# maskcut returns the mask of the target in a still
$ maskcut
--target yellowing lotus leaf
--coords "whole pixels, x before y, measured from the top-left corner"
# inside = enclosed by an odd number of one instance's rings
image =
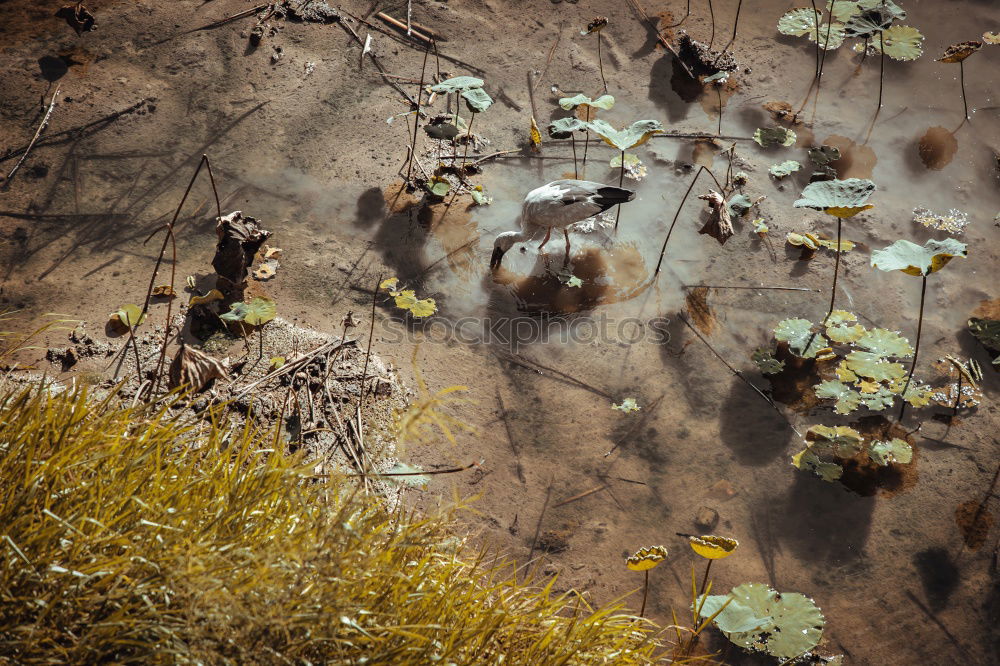
[[[857,206],[843,207],[839,206],[829,207],[824,209],[824,212],[832,216],[843,219],[851,218],[859,213],[874,207],[872,204],[867,204],[863,206]]]
[[[847,426],[833,426],[813,425],[806,431],[805,439],[810,443],[810,448],[815,453],[823,453],[828,452],[841,457],[850,457],[856,454],[860,449],[863,439],[862,435],[856,430]]]
[[[612,404],[612,409],[627,413],[638,411],[641,409],[634,397],[624,398],[621,404]]]
[[[789,147],[795,144],[797,137],[796,133],[790,129],[783,127],[775,127],[771,128],[758,128],[754,133],[753,138],[755,142],[765,148],[781,145],[779,146]]]
[[[115,327],[120,330],[127,331],[140,325],[145,319],[146,315],[142,313],[141,308],[134,304],[128,304],[122,306],[115,312],[109,315],[109,319]]]
[[[877,390],[870,393],[865,393],[861,395],[862,401],[866,408],[873,411],[879,411],[891,407],[895,401],[895,396],[892,392],[878,384]]]
[[[962,42],[949,46],[938,61],[946,63],[958,63],[969,57],[974,53],[982,48],[982,42],[973,40]]]
[[[635,571],[646,571],[655,567],[667,558],[668,551],[663,545],[657,545],[656,546],[644,547],[640,549],[626,559],[626,565],[628,569]]]
[[[188,305],[189,308],[205,304],[224,299],[224,296],[220,290],[216,289],[212,289],[206,295],[195,295],[190,298]]]
[[[899,61],[911,61],[920,57],[923,52],[922,44],[925,37],[918,30],[909,26],[895,25],[887,29],[881,36],[881,41],[877,38],[871,40],[871,44],[877,51],[881,51],[883,42],[885,55]]]
[[[414,290],[403,290],[394,296],[396,306],[405,310],[409,310],[414,317],[426,317],[432,315],[436,310],[436,304],[434,299],[418,299],[415,294]]]
[[[880,354],[854,351],[848,354],[845,360],[849,369],[857,375],[878,381],[891,381],[903,377],[906,373],[905,368],[899,363],[887,361]]]
[[[819,246],[824,247],[833,251],[838,251],[838,247],[840,252],[848,252],[855,248],[855,242],[848,240],[840,240],[839,247],[837,241],[816,237],[815,241]],[[829,209],[825,212],[829,212],[832,209]]]
[[[879,465],[886,466],[894,462],[904,464],[909,464],[912,460],[912,447],[905,441],[899,438],[894,438],[889,441],[873,442],[869,450],[869,457]]]
[[[811,183],[805,187],[799,199],[794,202],[794,207],[801,208],[807,208],[823,211],[839,217],[848,217],[866,209],[866,202],[877,187],[873,181],[867,179],[849,178],[851,179],[819,181]]]
[[[595,99],[592,99],[582,94],[578,94],[572,97],[568,97],[559,99],[558,103],[561,108],[565,110],[571,110],[578,106],[583,105],[589,106],[606,110],[612,108],[615,102],[615,98],[610,95],[603,95]]]
[[[395,291],[397,286],[398,286],[399,280],[397,277],[392,277],[384,280],[380,283],[379,288],[381,289],[385,289],[391,292]]]
[[[827,317],[826,324],[826,333],[830,340],[839,343],[848,343],[853,342],[863,335],[866,331],[865,327],[859,324],[851,324],[851,322],[855,322],[857,318],[854,314],[841,310],[835,310]]]
[[[811,8],[795,8],[790,10],[780,17],[777,26],[778,31],[782,34],[792,36],[802,36],[815,31],[818,20],[818,13]]]
[[[983,42],[993,45],[1000,44],[1000,33],[994,32],[984,32],[982,36]]]
[[[907,339],[896,332],[880,328],[875,328],[865,333],[857,339],[856,345],[860,348],[887,358],[891,357],[906,358],[912,356],[913,350]]]
[[[733,554],[739,544],[737,540],[733,538],[713,535],[702,535],[700,536],[688,535],[689,544],[694,552],[702,557],[712,560],[725,558]]]
[[[857,381],[858,377],[848,366],[846,360],[842,360],[835,370],[836,375],[842,382],[846,382],[848,383]]]
[[[859,391],[864,394],[873,394],[879,392],[883,387],[882,383],[869,380],[861,380],[858,384]]]
[[[819,246],[817,237],[809,233],[800,234],[796,232],[789,232],[786,236],[786,241],[793,246],[802,246],[815,251]]]
[[[822,461],[809,447],[792,456],[792,465],[801,470],[812,472],[827,482],[832,482],[838,480],[843,475],[843,469],[839,464]]]
[[[884,249],[872,251],[871,265],[884,271],[899,270],[907,274],[917,276],[925,276],[939,270],[949,263],[951,259],[956,257],[965,258],[967,254],[967,246],[951,237],[943,240],[930,239],[922,246],[903,239],[898,240]]]
[[[600,118],[588,123],[587,126],[596,133],[608,144],[622,151],[636,147],[645,143],[655,134],[663,132],[663,125],[658,120],[641,120],[622,130],[617,130],[611,125]]]
[[[828,380],[814,386],[818,398],[825,399],[835,399],[834,411],[838,414],[845,415],[850,413],[857,409],[861,403],[862,397],[858,392],[842,382],[834,380]]]
[[[902,396],[903,399],[912,406],[917,408],[926,406],[930,404],[934,395],[934,391],[930,386],[912,381],[910,385]]]

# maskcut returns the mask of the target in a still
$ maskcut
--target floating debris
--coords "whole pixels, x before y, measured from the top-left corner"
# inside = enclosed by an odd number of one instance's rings
[[[969,223],[968,213],[955,209],[949,209],[946,214],[938,214],[924,207],[918,207],[913,210],[913,221],[926,227],[957,234],[962,234]]]

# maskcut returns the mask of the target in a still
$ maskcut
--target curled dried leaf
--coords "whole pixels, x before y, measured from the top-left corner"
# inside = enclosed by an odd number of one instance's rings
[[[699,231],[700,234],[707,234],[716,239],[720,244],[724,244],[735,233],[730,215],[729,209],[723,196],[718,192],[711,190],[706,194],[697,197],[707,202],[710,210],[710,218]]]
[[[207,384],[214,379],[229,380],[228,374],[221,362],[195,348],[182,344],[170,365],[168,386],[172,389],[186,387],[195,392],[199,392],[204,389]]]

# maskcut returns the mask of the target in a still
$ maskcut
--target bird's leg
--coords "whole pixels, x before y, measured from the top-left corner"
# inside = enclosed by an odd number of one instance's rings
[[[563,229],[565,240],[566,245],[565,258],[565,262],[568,263],[570,258],[570,240],[568,231],[567,227]]]
[[[545,237],[541,243],[538,248],[539,252],[541,251],[549,240],[551,235],[552,227],[548,227]]]

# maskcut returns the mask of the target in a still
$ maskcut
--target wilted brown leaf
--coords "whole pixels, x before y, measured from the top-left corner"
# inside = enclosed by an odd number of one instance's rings
[[[187,386],[196,392],[200,392],[211,380],[216,379],[229,380],[226,369],[219,361],[196,349],[182,344],[171,364],[169,370],[169,385],[171,389]]]
[[[978,41],[970,40],[971,41],[961,42],[947,47],[942,57],[938,59],[939,62],[950,63],[959,63],[983,47],[983,43]]]
[[[699,199],[707,201],[710,211],[710,218],[699,231],[700,234],[708,234],[723,244],[735,233],[733,227],[729,211],[723,195],[711,189],[707,194],[698,196]]]
[[[81,3],[67,5],[62,7],[56,12],[55,16],[64,19],[71,28],[73,28],[78,36],[87,31],[92,31],[96,29],[95,18],[93,14]]]
[[[171,285],[161,285],[154,287],[154,288],[151,294],[154,297],[167,297],[172,298],[176,297],[176,293]]]
[[[707,287],[698,287],[688,291],[686,298],[686,304],[687,310],[695,325],[706,335],[711,335],[715,328],[717,321],[715,316],[707,302],[707,297],[709,290]]]
[[[195,295],[191,297],[188,304],[189,308],[221,300],[224,298],[222,292],[216,289],[212,289],[206,295]]]

